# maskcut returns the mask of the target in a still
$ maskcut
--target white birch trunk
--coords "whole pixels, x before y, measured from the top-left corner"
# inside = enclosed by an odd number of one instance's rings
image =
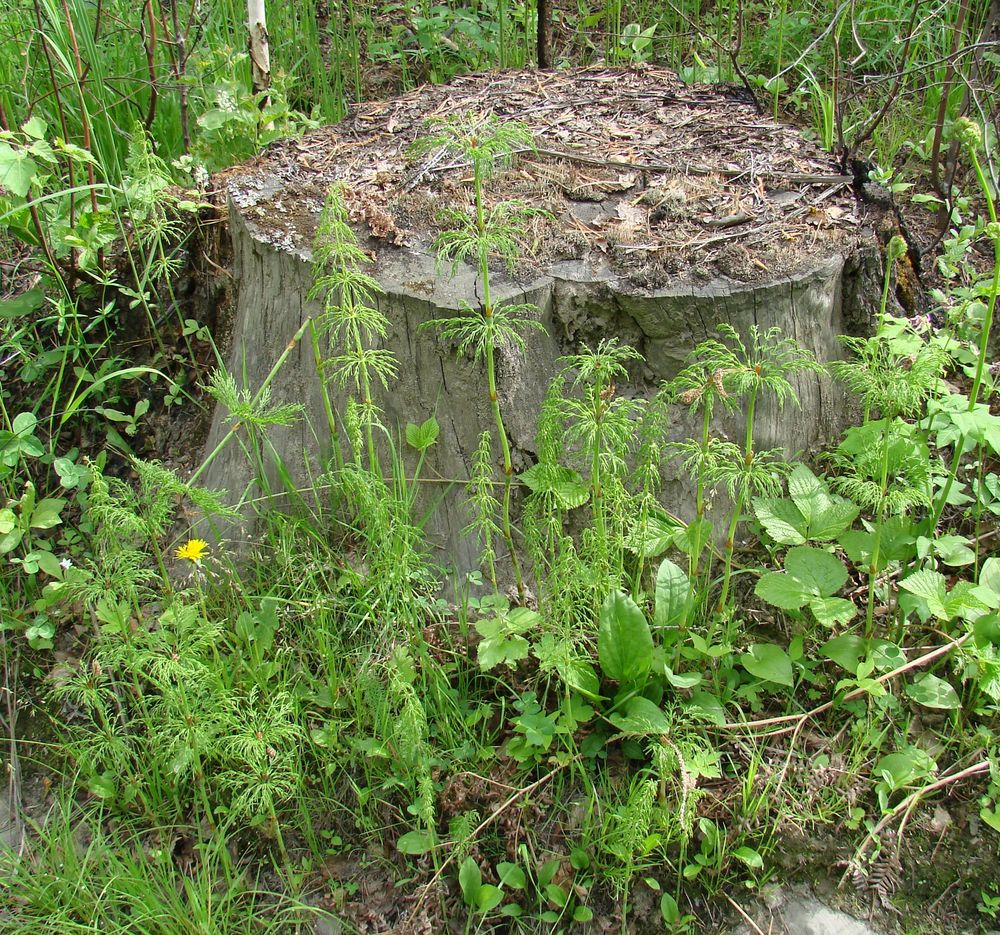
[[[247,0],[249,41],[253,93],[258,94],[266,92],[270,86],[271,78],[268,37],[266,26],[265,0]],[[270,103],[266,93],[259,102],[262,110]],[[266,130],[271,128],[270,122],[262,128]]]

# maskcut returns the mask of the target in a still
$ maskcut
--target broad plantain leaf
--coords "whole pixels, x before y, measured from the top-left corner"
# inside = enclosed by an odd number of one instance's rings
[[[663,559],[657,571],[655,589],[654,626],[665,628],[678,626],[683,618],[690,595],[690,584],[686,573],[670,559]]]
[[[629,596],[621,592],[611,592],[603,603],[600,614],[598,637],[598,655],[602,670],[607,677],[624,684],[638,684],[645,680],[652,663],[653,643],[649,626],[642,611]]]

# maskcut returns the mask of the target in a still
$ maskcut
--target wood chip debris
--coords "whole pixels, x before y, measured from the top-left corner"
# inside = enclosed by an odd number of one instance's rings
[[[380,243],[426,248],[438,226],[437,211],[469,198],[470,171],[453,154],[440,150],[418,159],[409,154],[410,143],[425,133],[428,119],[457,114],[490,115],[529,125],[537,148],[523,153],[489,182],[488,199],[519,198],[549,211],[548,220],[536,219],[526,249],[542,247],[537,263],[596,256],[639,283],[666,276],[708,264],[734,279],[759,277],[777,265],[782,271],[839,249],[858,237],[861,219],[848,176],[797,128],[758,113],[739,88],[682,84],[673,73],[659,68],[607,69],[602,67],[555,72],[493,72],[456,78],[446,86],[424,85],[396,99],[355,105],[344,122],[272,144],[258,159],[223,175],[233,203],[278,243],[309,247],[325,192],[333,182],[345,182],[352,218]]]

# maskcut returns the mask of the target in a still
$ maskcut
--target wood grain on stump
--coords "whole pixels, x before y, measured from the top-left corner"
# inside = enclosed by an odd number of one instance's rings
[[[379,399],[389,428],[437,415],[442,431],[424,469],[435,484],[435,499],[447,490],[427,528],[429,537],[459,569],[476,567],[478,548],[460,534],[467,521],[462,492],[478,436],[492,425],[482,370],[419,325],[479,301],[476,271],[461,265],[453,277],[437,265],[431,247],[440,208],[471,205],[470,171],[454,159],[414,160],[406,152],[431,116],[490,113],[526,123],[534,132],[538,152],[520,154],[488,183],[487,201],[518,197],[548,212],[533,220],[524,248],[534,254],[511,276],[497,268],[491,278],[494,301],[534,302],[547,333],[530,335],[526,354],[499,354],[500,399],[518,470],[533,463],[536,415],[560,357],[613,336],[637,348],[646,359],[617,392],[647,394],[679,370],[691,350],[725,321],[739,330],[777,326],[825,361],[841,356],[838,335],[865,329],[880,288],[880,263],[874,239],[850,186],[829,157],[791,128],[759,114],[736,91],[684,85],[666,71],[502,72],[457,79],[446,87],[422,87],[398,99],[357,106],[342,123],[273,145],[261,157],[220,177],[228,196],[238,296],[228,355],[232,372],[256,389],[303,320],[321,309],[306,299],[311,283],[311,246],[328,186],[342,180],[358,239],[375,260],[371,271],[385,292],[379,300],[392,325],[386,345],[400,361],[399,382]],[[301,481],[320,470],[329,445],[311,349],[303,341],[273,383],[274,400],[304,402],[309,420],[270,433],[271,444]],[[807,373],[794,381],[802,406],[779,411],[767,400],[758,411],[760,448],[784,447],[790,456],[832,436],[845,423],[844,395],[826,378]],[[205,483],[240,494],[252,476],[238,447],[232,444],[205,473]],[[666,492],[675,511],[688,514],[689,485],[675,465]],[[207,442],[209,452],[227,429],[219,412]],[[737,424],[720,420],[716,429],[738,439]],[[692,429],[678,413],[677,438]]]

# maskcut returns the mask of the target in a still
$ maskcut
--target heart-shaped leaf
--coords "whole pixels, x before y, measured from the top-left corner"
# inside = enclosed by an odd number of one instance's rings
[[[961,702],[957,693],[950,683],[930,673],[924,673],[907,686],[906,691],[910,698],[923,706],[935,709],[954,710],[961,707]]]
[[[790,687],[793,687],[793,675],[791,659],[783,648],[775,644],[753,644],[747,653],[740,657],[740,661],[744,668],[752,675],[763,680]]]

